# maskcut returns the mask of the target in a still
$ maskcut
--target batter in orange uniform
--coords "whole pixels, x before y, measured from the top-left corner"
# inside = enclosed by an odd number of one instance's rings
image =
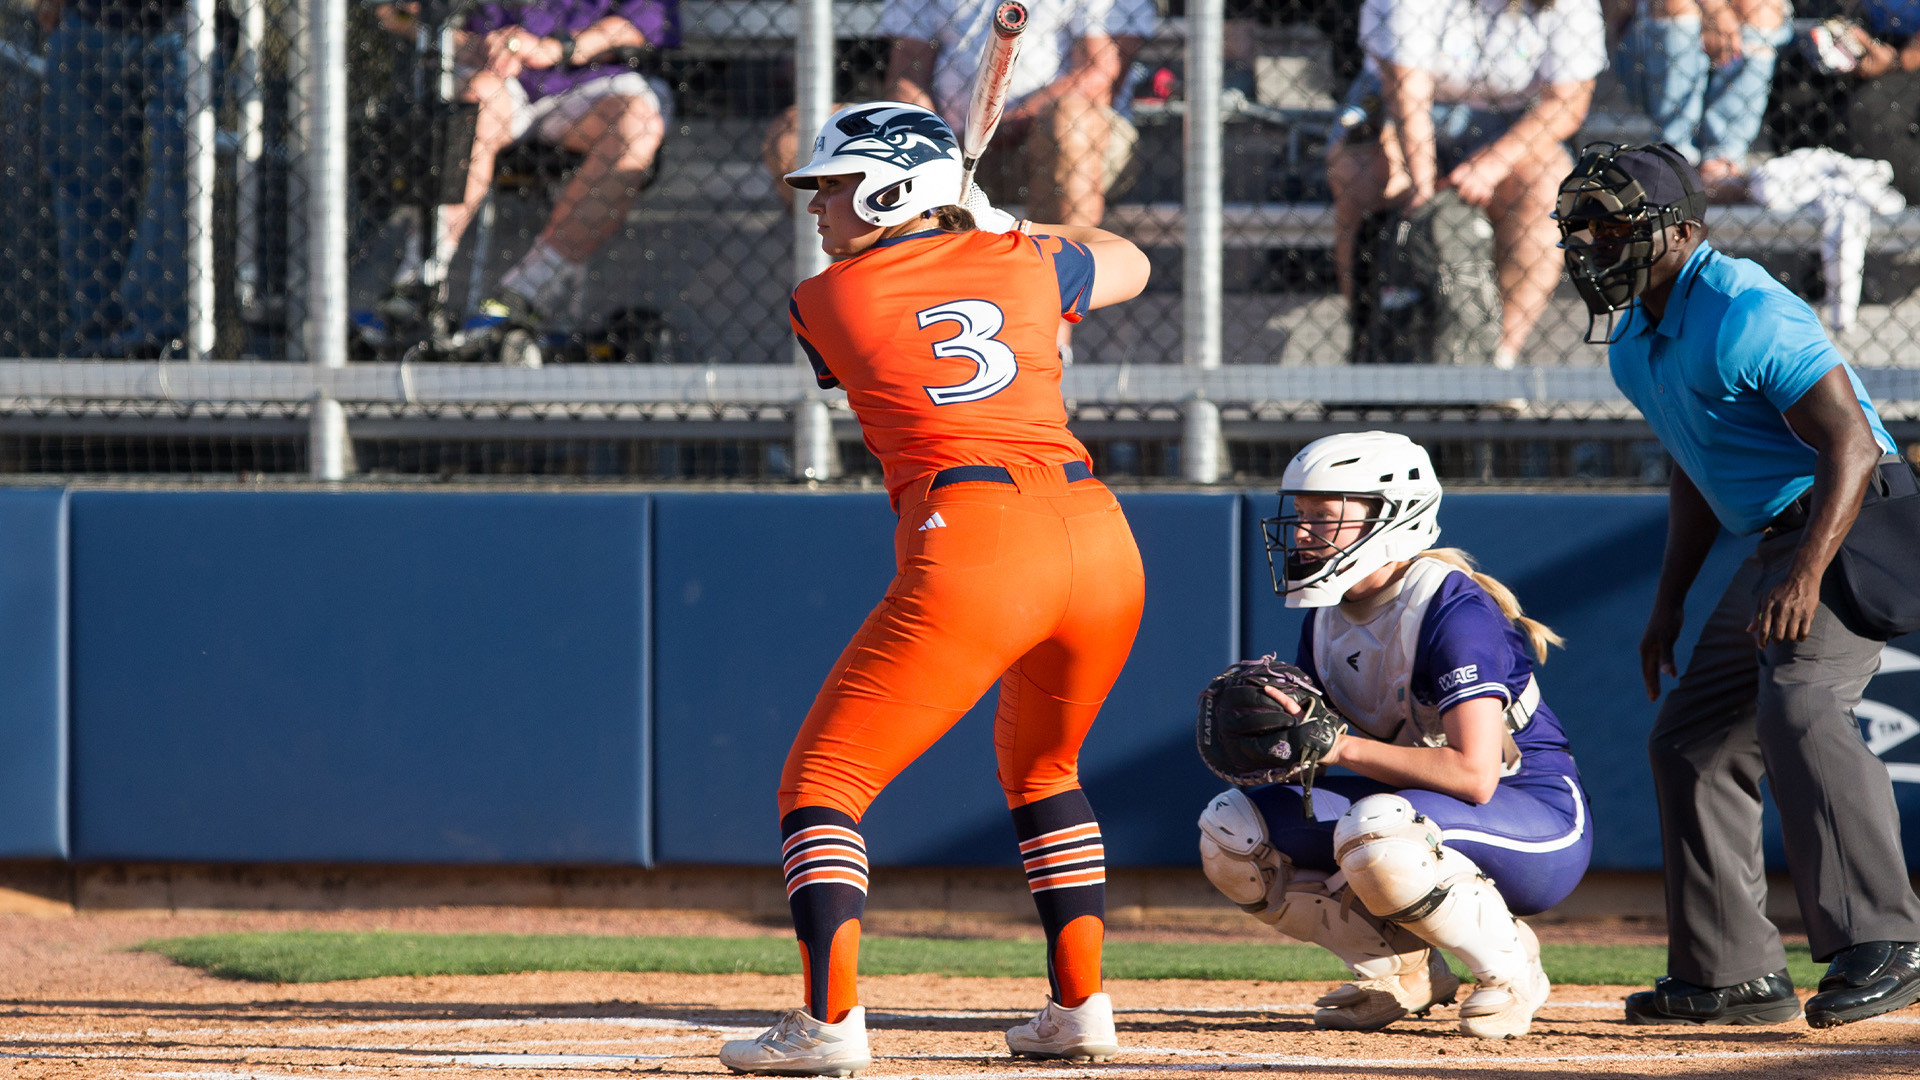
[[[1078,781],[1077,752],[1132,648],[1143,602],[1143,570],[1134,540],[1114,495],[1092,475],[1087,451],[1067,429],[1055,339],[1059,322],[1137,295],[1148,277],[1145,256],[1128,241],[1096,228],[1016,224],[977,195],[960,210],[958,150],[944,122],[927,110],[892,102],[849,107],[828,120],[808,167],[788,175],[788,183],[815,191],[809,206],[834,265],[794,290],[791,321],[823,387],[844,386],[896,509],[896,578],[829,674],[786,759],[779,793],[786,883],[806,971],[807,1003],[760,1038],[727,1044],[721,1061],[737,1071],[844,1075],[866,1064],[866,1039],[854,981],[868,870],[858,822],[879,791],[939,738],[997,682],[1000,691],[994,733],[998,770],[1046,937],[1052,997],[1036,1019],[1007,1033],[1014,1053],[1100,1061],[1116,1052],[1110,1003],[1101,988],[1105,866],[1099,826]]]

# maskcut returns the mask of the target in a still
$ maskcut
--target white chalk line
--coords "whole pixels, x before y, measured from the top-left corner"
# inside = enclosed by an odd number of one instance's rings
[[[1621,1065],[1684,1060],[1724,1062],[1775,1060],[1906,1058],[1920,1056],[1920,1050],[1893,1048],[1834,1048],[1828,1049],[1640,1052],[1533,1055],[1461,1055],[1383,1058],[1328,1057],[1311,1055],[1289,1055],[1237,1061],[1214,1061],[1203,1064],[1117,1061],[1104,1066],[1048,1069],[1021,1068],[1011,1075],[1006,1068],[968,1073],[895,1074],[902,1080],[1005,1080],[1009,1075],[1040,1080],[1084,1080],[1123,1073],[1255,1072],[1282,1069],[1343,1069],[1347,1072],[1415,1067],[1440,1070],[1498,1066],[1506,1068],[1549,1065]],[[344,1074],[375,1077],[433,1065],[518,1069],[591,1069],[653,1064],[656,1069],[665,1065],[665,1057],[638,1055],[547,1055],[473,1054],[420,1057],[404,1066],[369,1071],[367,1066],[314,1067]],[[206,1070],[142,1073],[157,1080],[293,1080],[303,1073],[234,1072]],[[902,1063],[980,1059],[983,1055],[951,1055],[875,1056],[876,1063]],[[1165,1052],[1157,1048],[1132,1048],[1132,1053]],[[1217,1057],[1239,1056],[1213,1051]],[[73,1055],[9,1055],[59,1057]],[[1209,1052],[1187,1051],[1196,1057]]]
[[[1670,1062],[1679,1057],[1691,1061],[1731,1061],[1790,1058],[1900,1058],[1920,1056],[1920,1049],[1816,1049],[1797,1051],[1752,1051],[1591,1054],[1580,1055],[1384,1058],[1323,1057],[1300,1055],[1233,1062],[1185,1063],[1131,1063],[1121,1059],[1104,1065],[1078,1068],[998,1070],[967,1073],[889,1074],[889,1080],[1008,1080],[1009,1076],[1024,1080],[1089,1080],[1126,1073],[1256,1072],[1283,1069],[1336,1069],[1351,1073],[1374,1069],[1421,1068],[1435,1070],[1497,1066],[1509,1068],[1558,1064],[1598,1065]]]
[[[280,1073],[256,1071],[239,1072],[205,1071],[146,1072],[134,1074],[152,1080],[310,1080],[312,1070],[299,1073]],[[343,1067],[321,1067],[342,1077],[379,1077],[387,1074],[368,1072],[349,1072]]]
[[[755,1033],[759,1029],[664,1017],[520,1017],[309,1024],[263,1032],[259,1027],[202,1028],[176,1032],[150,1027],[139,1031],[22,1033],[0,1042],[20,1046],[28,1041],[130,1037],[176,1039],[185,1035],[326,1034],[601,1025],[660,1033],[628,1040],[543,1040],[503,1043],[491,1054],[472,1044],[394,1047],[379,1045],[307,1046],[280,1045],[141,1047],[142,1058],[187,1053],[340,1052],[405,1055],[407,1063],[387,1066],[292,1066],[305,1071],[355,1069],[368,1076],[390,1075],[420,1066],[451,1065],[500,1068],[594,1068],[650,1064],[657,1069],[673,1056],[649,1054],[548,1054],[504,1052],[515,1046],[581,1046],[665,1041],[695,1042],[726,1034]],[[1721,1061],[1822,1057],[1912,1057],[1920,1054],[1916,1049],[1836,1048],[1783,1051],[1631,1052],[1580,1055],[1520,1056],[1516,1055],[1401,1058],[1340,1058],[1336,1064],[1346,1068],[1475,1067],[1482,1065],[1621,1064],[1669,1060],[1675,1057]],[[1151,1072],[1224,1071],[1333,1067],[1337,1062],[1310,1054],[1197,1064],[1120,1062],[1104,1067],[1020,1070],[1022,1077],[1078,1078],[1110,1075],[1115,1067]],[[1233,1006],[1172,1006],[1116,1010],[1123,1015],[1152,1015],[1311,1012],[1314,1006],[1304,1003],[1252,1003]],[[868,1015],[877,1020],[946,1019],[997,1019],[1027,1015],[1017,1010],[893,1010]],[[1222,1059],[1247,1057],[1244,1053],[1133,1045],[1124,1054]],[[122,1060],[128,1055],[109,1052],[0,1052],[0,1058]],[[900,1063],[979,1060],[983,1054],[876,1055],[876,1062]],[[301,1074],[229,1073],[217,1071],[141,1074],[157,1078],[188,1077],[202,1079],[296,1077]],[[1547,1009],[1615,1010],[1622,1007],[1619,1001],[1549,1001]],[[1004,1071],[973,1074],[931,1074],[942,1080],[1005,1078]],[[1920,1018],[1890,1015],[1868,1018],[1882,1023],[1916,1025]]]

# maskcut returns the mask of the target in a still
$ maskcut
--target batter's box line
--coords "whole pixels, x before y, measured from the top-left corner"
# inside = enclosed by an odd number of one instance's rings
[[[1128,1073],[1256,1072],[1285,1069],[1338,1070],[1347,1073],[1363,1073],[1370,1069],[1403,1069],[1411,1067],[1438,1070],[1499,1066],[1509,1068],[1558,1064],[1604,1065],[1667,1062],[1680,1057],[1690,1061],[1754,1061],[1772,1059],[1848,1058],[1852,1059],[1920,1057],[1920,1049],[1817,1049],[1797,1051],[1737,1051],[1594,1054],[1575,1055],[1388,1058],[1335,1058],[1299,1055],[1253,1061],[1198,1064],[1112,1062],[1105,1066],[1064,1069],[1003,1069],[971,1073],[891,1074],[887,1080],[1021,1080],[1088,1080]]]

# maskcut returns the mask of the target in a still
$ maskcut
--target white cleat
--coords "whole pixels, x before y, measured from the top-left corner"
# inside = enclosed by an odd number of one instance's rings
[[[1514,920],[1527,958],[1526,970],[1517,984],[1492,981],[1484,982],[1468,997],[1459,1010],[1461,1031],[1470,1036],[1487,1039],[1516,1038],[1527,1034],[1535,1014],[1547,1002],[1551,987],[1541,963],[1537,938],[1529,926],[1519,920]]]
[[[733,1040],[724,1044],[718,1056],[722,1064],[734,1072],[767,1075],[853,1077],[870,1064],[863,1007],[855,1006],[841,1022],[828,1025],[801,1008],[788,1011],[768,1030],[752,1040]]]
[[[1105,1062],[1119,1051],[1110,998],[1106,993],[1093,993],[1078,1007],[1066,1008],[1051,1000],[1033,1020],[1007,1031],[1006,1041],[1011,1054],[1040,1058]]]
[[[1423,1016],[1435,1005],[1450,1004],[1455,1000],[1459,983],[1439,949],[1430,949],[1425,963],[1413,971],[1357,981],[1344,985],[1316,1000],[1315,1026],[1326,1029],[1350,1031],[1377,1031],[1408,1015]]]

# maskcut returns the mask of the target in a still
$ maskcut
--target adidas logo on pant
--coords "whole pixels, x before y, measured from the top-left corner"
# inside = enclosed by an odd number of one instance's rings
[[[947,527],[947,524],[938,512],[934,512],[921,526],[918,527],[916,531],[925,531],[936,528]]]

